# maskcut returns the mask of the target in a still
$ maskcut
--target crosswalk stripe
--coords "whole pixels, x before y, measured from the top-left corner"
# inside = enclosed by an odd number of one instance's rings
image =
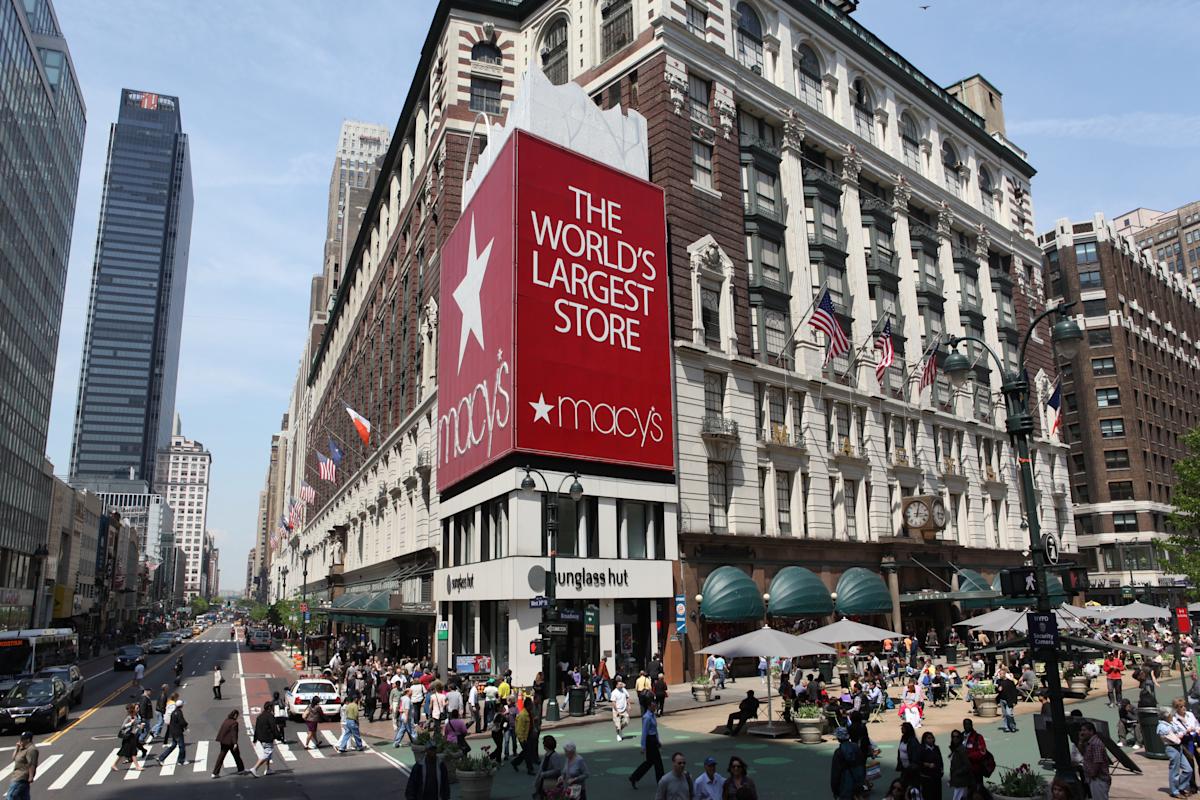
[[[103,759],[95,772],[86,785],[99,785],[109,776],[112,766],[117,762],[119,749],[113,749],[110,754]]]
[[[170,757],[172,759],[167,763],[163,763],[159,774],[170,776],[174,774],[177,764],[177,757],[175,753],[172,753]]]
[[[336,749],[338,747],[340,740],[338,736],[328,729],[325,729],[320,731],[327,741]]]
[[[68,782],[74,778],[81,770],[86,763],[95,751],[82,751],[71,764],[67,768],[48,788],[50,790],[60,790],[66,786]]]
[[[309,755],[313,758],[318,759],[324,759],[325,755],[315,746],[318,744],[315,740],[312,749],[304,748]]]
[[[39,761],[37,772],[41,774],[50,769],[58,761],[64,756],[61,754],[55,754],[48,757],[43,760]]]
[[[205,772],[208,757],[209,743],[207,740],[202,740],[197,743],[194,761],[193,772]]]
[[[281,743],[277,743],[276,748],[285,761],[296,761],[296,755],[292,753],[288,745]]]
[[[131,768],[125,772],[124,780],[137,780],[143,771]],[[154,744],[147,745],[147,757],[153,752]],[[140,762],[145,766],[146,760],[145,758]]]
[[[11,763],[9,765],[0,770],[0,781],[1,781],[8,777],[9,774],[13,772],[15,764]]]
[[[264,756],[264,751],[261,744],[258,742],[252,742],[252,745],[255,751],[256,755],[256,760],[261,760]]]

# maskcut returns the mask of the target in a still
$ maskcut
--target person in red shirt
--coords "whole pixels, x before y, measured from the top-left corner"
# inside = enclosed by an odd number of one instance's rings
[[[1107,679],[1108,691],[1108,707],[1119,706],[1122,699],[1122,679],[1125,666],[1118,652],[1113,650],[1103,664],[1103,670]]]
[[[987,762],[991,761],[991,766],[994,771],[994,760],[990,759],[984,737],[974,729],[972,719],[963,719],[963,744],[975,786],[983,787],[984,779],[990,775]]]

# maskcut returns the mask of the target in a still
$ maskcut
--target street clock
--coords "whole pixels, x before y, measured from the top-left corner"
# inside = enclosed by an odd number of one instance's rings
[[[943,501],[939,496],[931,495],[924,495],[905,498],[902,501],[901,515],[905,526],[912,532],[920,532],[925,538],[930,539],[934,538],[936,532],[944,529],[948,520],[947,510]]]

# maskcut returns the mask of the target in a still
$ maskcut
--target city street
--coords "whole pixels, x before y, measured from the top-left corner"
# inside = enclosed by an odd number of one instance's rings
[[[110,769],[117,759],[117,733],[123,718],[123,705],[135,697],[131,672],[113,672],[111,658],[97,659],[84,669],[87,681],[83,704],[73,709],[68,723],[57,733],[34,737],[42,754],[32,794],[79,792],[87,798],[114,798],[129,795],[132,788],[139,797],[167,797],[166,791],[183,791],[190,798],[254,797],[258,800],[273,798],[327,798],[346,785],[348,771],[357,785],[394,785],[393,795],[402,792],[406,773],[396,762],[373,751],[338,755],[331,746],[339,732],[336,722],[321,725],[325,747],[309,752],[296,745],[296,734],[304,725],[293,721],[286,727],[290,745],[277,745],[273,768],[277,773],[256,779],[248,775],[235,775],[231,756],[220,779],[210,779],[219,747],[213,740],[220,723],[232,709],[259,708],[276,691],[282,692],[290,674],[277,651],[248,652],[241,643],[230,642],[230,626],[218,625],[175,648],[171,653],[149,657],[145,684],[155,689],[173,681],[172,664],[182,654],[185,666],[180,690],[189,727],[186,735],[188,766],[179,766],[174,752],[163,767],[153,762],[141,772]],[[211,671],[218,662],[226,679],[222,701],[213,701]],[[257,758],[247,725],[242,726],[241,751],[248,769]],[[5,762],[10,758],[17,735],[0,736],[0,751]],[[5,764],[0,773],[6,787],[12,764]],[[162,743],[149,746],[151,754],[162,750]]]

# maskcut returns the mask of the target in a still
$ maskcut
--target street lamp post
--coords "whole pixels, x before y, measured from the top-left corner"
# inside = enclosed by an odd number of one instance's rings
[[[527,466],[521,484],[522,491],[533,491],[537,486],[532,476],[537,475],[541,480],[546,494],[553,500],[547,504],[546,523],[550,564],[545,580],[545,595],[547,599],[547,605],[543,610],[543,622],[550,622],[559,620],[559,613],[556,604],[556,557],[558,526],[558,505],[563,486],[570,477],[573,481],[568,491],[571,500],[578,502],[582,497],[584,492],[577,472],[565,475],[555,491],[551,495],[546,478],[540,471]],[[546,717],[547,721],[557,721],[561,718],[557,701],[557,684],[556,637],[548,636],[548,653],[550,664],[547,677],[548,699]]]
[[[307,652],[306,633],[308,612],[307,611],[307,562],[312,553],[311,547],[306,546],[301,553],[302,563],[302,598],[301,621],[301,647],[302,663],[307,667]]]
[[[1083,334],[1078,325],[1064,313],[1073,303],[1064,303],[1043,312],[1033,320],[1020,346],[1016,372],[1007,372],[1004,363],[984,341],[974,336],[952,337],[948,345],[952,348],[965,341],[973,341],[996,362],[1003,379],[1001,390],[1005,399],[1007,415],[1006,428],[1017,456],[1021,493],[1028,525],[1029,544],[1038,584],[1037,607],[1039,612],[1050,613],[1047,560],[1041,541],[1041,534],[1030,454],[1029,440],[1034,430],[1034,420],[1029,408],[1029,382],[1024,369],[1026,348],[1037,325],[1050,314],[1059,314],[1059,320],[1053,325],[1051,340],[1059,354],[1071,361],[1077,353]],[[1077,780],[1071,763],[1057,652],[1050,648],[1044,654],[1052,723],[1053,748],[1056,777],[1070,784]],[[971,359],[955,350],[946,358],[943,368],[956,389],[961,387],[973,369]]]

